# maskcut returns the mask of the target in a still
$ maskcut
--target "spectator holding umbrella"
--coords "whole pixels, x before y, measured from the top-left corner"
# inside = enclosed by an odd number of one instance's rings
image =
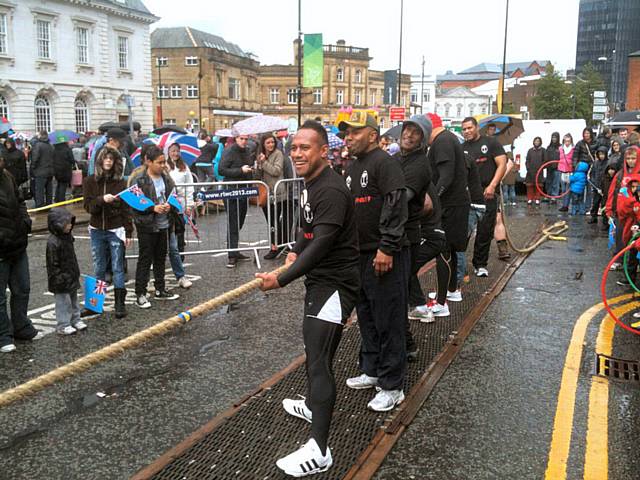
[[[65,141],[60,143],[55,143],[54,148],[53,168],[56,181],[55,199],[54,200],[56,203],[65,201],[66,196],[66,192],[71,182],[72,171],[75,164],[75,161],[73,153],[68,143]]]
[[[35,201],[36,207],[42,207],[52,203],[54,167],[54,149],[49,142],[48,132],[42,130],[39,134],[31,152],[31,163],[30,167],[35,183]]]

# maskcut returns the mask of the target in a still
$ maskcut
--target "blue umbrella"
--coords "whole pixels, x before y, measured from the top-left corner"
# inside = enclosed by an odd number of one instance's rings
[[[12,126],[11,124],[6,118],[2,117],[1,119],[0,117],[0,134],[2,134],[7,133],[10,129],[11,131]]]
[[[328,144],[330,149],[332,149],[341,148],[344,144],[343,140],[338,137],[334,134],[332,133],[328,133]]]
[[[57,130],[50,132],[48,137],[51,144],[55,144],[66,143],[77,140],[80,136],[78,134],[72,131],[68,130]]]

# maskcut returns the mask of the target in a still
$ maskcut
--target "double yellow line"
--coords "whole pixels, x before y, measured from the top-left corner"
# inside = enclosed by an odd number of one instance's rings
[[[583,345],[587,329],[592,319],[604,310],[604,305],[600,303],[590,308],[579,317],[574,327],[564,366],[554,422],[553,432],[545,480],[562,480],[567,478],[567,468],[574,417],[576,394],[583,350]],[[584,472],[584,479],[607,480],[608,474],[608,381],[595,376],[592,380],[589,398],[589,405]],[[615,322],[608,314],[601,323],[596,345],[596,352],[611,356]],[[616,316],[620,316],[638,307],[640,302],[631,302],[613,310]],[[632,293],[612,298],[608,304],[613,305],[633,298]]]

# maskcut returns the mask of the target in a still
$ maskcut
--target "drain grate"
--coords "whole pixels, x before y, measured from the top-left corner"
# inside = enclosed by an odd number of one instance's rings
[[[625,382],[640,384],[640,361],[626,360],[612,357],[602,354],[595,353],[595,375]]]

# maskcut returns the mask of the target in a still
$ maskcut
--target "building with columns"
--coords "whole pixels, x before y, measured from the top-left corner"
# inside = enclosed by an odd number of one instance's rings
[[[133,118],[141,124],[143,129],[151,128],[152,120],[149,25],[158,19],[138,0],[104,0],[97,2],[86,0],[0,0],[0,115],[10,119],[15,131],[34,132],[41,130],[66,129],[82,132],[97,130],[98,126],[107,121],[124,121],[128,119],[127,97],[131,98]]]

